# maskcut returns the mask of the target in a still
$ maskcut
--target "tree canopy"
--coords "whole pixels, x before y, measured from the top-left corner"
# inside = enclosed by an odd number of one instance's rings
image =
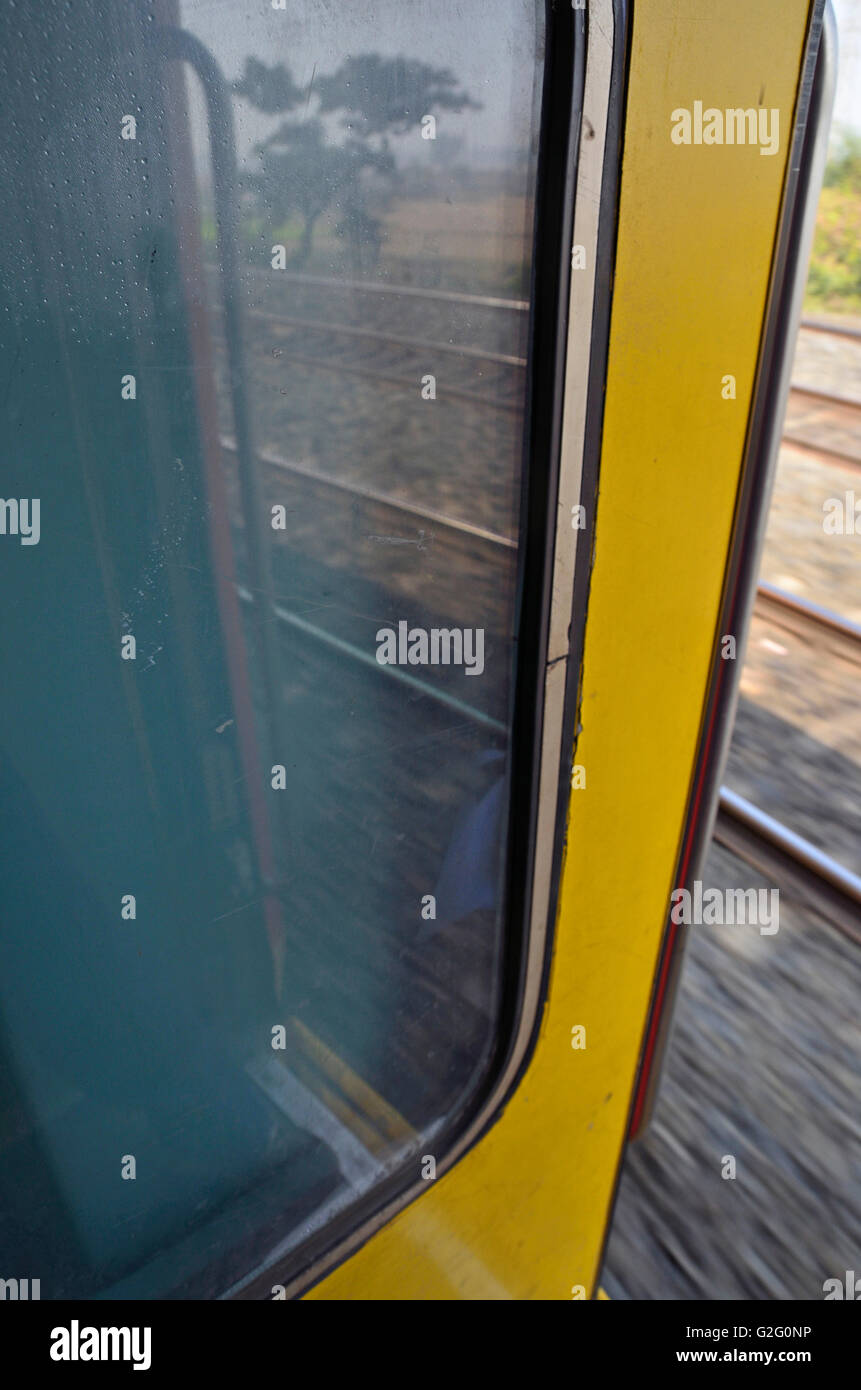
[[[356,265],[377,260],[381,239],[381,222],[367,211],[366,176],[373,174],[394,188],[398,170],[388,137],[405,135],[413,126],[418,131],[423,116],[479,108],[449,69],[433,67],[420,61],[369,53],[348,58],[332,74],[315,75],[307,90],[301,90],[284,64],[269,66],[255,57],[246,58],[243,74],[233,85],[234,93],[267,115],[290,114],[301,108],[302,116],[291,116],[254,149],[260,160],[260,170],[243,181],[256,195],[262,216],[277,222],[298,214],[304,227],[292,264],[305,266],[312,251],[314,225],[325,210],[336,208],[340,215],[335,231],[347,239]],[[340,113],[341,142],[332,139],[323,117]]]

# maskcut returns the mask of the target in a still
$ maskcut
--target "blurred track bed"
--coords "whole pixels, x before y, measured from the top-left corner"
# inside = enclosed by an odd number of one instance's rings
[[[664,1080],[650,1131],[628,1151],[606,1263],[616,1293],[636,1299],[821,1299],[823,1281],[857,1267],[861,1245],[861,1125],[858,1113],[858,1060],[861,1055],[861,950],[781,894],[779,933],[763,937],[752,927],[692,927]],[[701,878],[707,887],[772,886],[725,851],[713,846]],[[725,1154],[736,1157],[737,1178],[724,1181],[720,1167]]]
[[[762,604],[755,609],[741,683],[741,693],[724,783],[855,872],[861,872],[861,722],[858,710],[858,694],[861,683],[861,652],[846,645],[835,651],[823,648],[815,631],[812,640],[792,630]]]
[[[830,499],[844,500],[850,491],[861,501],[861,473],[855,474],[822,455],[813,455],[784,444],[780,453],[761,567],[761,579],[795,595],[831,609],[855,623],[861,623],[861,579],[858,572],[861,561],[861,534],[827,534],[823,525],[826,518],[825,503]]]
[[[861,675],[858,644],[821,626],[797,620],[791,611],[760,597],[752,621],[741,684],[738,713],[724,781],[727,785],[854,872],[861,872],[861,719],[858,712]],[[786,444],[781,448],[761,568],[761,580],[807,602],[823,606],[850,624],[861,624],[861,534],[829,534],[824,528],[827,501],[861,491],[861,473]],[[806,329],[799,334],[792,377],[827,393],[861,400],[861,339]],[[861,410],[855,410],[852,448],[861,458]]]

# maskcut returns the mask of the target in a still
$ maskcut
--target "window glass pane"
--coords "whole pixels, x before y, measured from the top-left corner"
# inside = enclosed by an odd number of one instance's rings
[[[525,0],[324,5],[315,0],[237,5],[231,0],[80,0],[74,8],[49,0],[0,14],[0,168],[7,232],[0,244],[0,353],[5,441],[0,536],[4,670],[0,706],[0,1278],[40,1279],[42,1296],[213,1296],[279,1249],[286,1252],[409,1158],[415,1170],[474,1092],[498,1041],[530,270],[544,7]]]

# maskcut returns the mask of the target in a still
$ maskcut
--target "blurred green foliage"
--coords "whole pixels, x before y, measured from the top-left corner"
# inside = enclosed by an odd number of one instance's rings
[[[861,135],[854,132],[842,132],[836,137],[826,168],[818,213],[807,286],[806,301],[808,307],[833,313],[861,313]]]

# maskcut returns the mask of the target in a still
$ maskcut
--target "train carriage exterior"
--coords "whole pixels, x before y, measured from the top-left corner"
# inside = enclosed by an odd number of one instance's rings
[[[652,1105],[685,943],[669,911],[672,890],[692,883],[712,825],[748,620],[824,156],[835,52],[822,0],[590,0],[584,5],[507,0],[333,8],[301,0],[231,9],[214,0],[53,0],[0,17],[5,116],[0,151],[7,228],[0,251],[0,367],[4,396],[2,791],[3,888],[0,940],[0,1277],[39,1283],[41,1299],[596,1299],[621,1159]]]

